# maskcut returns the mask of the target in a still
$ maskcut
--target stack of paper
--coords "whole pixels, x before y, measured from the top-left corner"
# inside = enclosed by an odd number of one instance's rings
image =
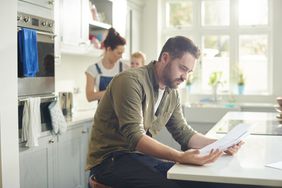
[[[239,124],[235,127],[222,138],[213,143],[206,146],[201,149],[200,148],[200,153],[203,154],[208,154],[212,149],[214,150],[219,149],[220,151],[224,151],[231,146],[236,144],[238,143],[250,134],[250,130],[253,125],[246,124],[240,123],[242,124]]]

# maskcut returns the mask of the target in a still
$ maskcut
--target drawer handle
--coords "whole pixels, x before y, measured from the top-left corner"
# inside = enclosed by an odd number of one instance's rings
[[[50,144],[55,142],[54,139],[50,139],[49,142]]]

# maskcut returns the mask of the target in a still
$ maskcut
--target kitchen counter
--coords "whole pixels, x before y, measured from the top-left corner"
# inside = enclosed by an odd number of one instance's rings
[[[92,108],[94,109],[80,110],[74,113],[73,114],[71,118],[67,119],[67,122],[68,126],[72,126],[76,124],[82,123],[88,121],[93,121],[94,116],[96,109]]]
[[[237,184],[236,187],[250,187],[247,185],[259,186],[257,185],[264,186],[282,187],[282,171],[277,169],[267,167],[264,165],[276,162],[281,161],[282,157],[282,148],[281,150],[282,137],[276,134],[256,134],[251,132],[252,135],[248,136],[245,140],[245,143],[235,156],[231,156],[225,155],[221,157],[216,161],[214,163],[202,166],[187,165],[175,164],[168,172],[168,179],[173,179],[180,180],[221,183],[232,184]],[[209,136],[219,138],[225,135],[222,133],[218,133],[218,128],[221,128],[226,120],[240,120],[249,121],[251,120],[268,122],[269,120],[274,121],[278,121],[275,117],[276,114],[272,113],[239,112],[230,112],[225,115],[223,119],[214,126],[208,133]],[[260,125],[256,125],[256,130],[261,131]],[[268,124],[271,128],[274,126]]]
[[[90,109],[80,110],[76,111],[72,116],[72,117],[67,119],[67,123],[68,129],[71,129],[77,127],[75,126],[80,126],[81,123],[89,122],[93,121],[94,116],[96,109],[97,108],[92,108],[94,109]],[[52,135],[52,131],[43,131],[45,132],[41,132],[41,134],[39,138],[46,137]],[[22,146],[25,144],[21,142],[20,143],[20,139],[19,142],[20,146]]]

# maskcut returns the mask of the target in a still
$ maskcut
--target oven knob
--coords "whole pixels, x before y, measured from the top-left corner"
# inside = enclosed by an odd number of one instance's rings
[[[40,24],[43,26],[46,26],[47,25],[46,21],[44,21]]]
[[[23,18],[24,22],[29,22],[30,18],[29,17],[25,17]]]
[[[17,21],[20,21],[21,20],[21,16],[17,16]]]
[[[53,23],[49,23],[48,25],[50,28],[53,27]]]

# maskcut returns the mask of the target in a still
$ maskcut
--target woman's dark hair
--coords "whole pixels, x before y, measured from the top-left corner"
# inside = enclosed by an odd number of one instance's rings
[[[126,44],[126,40],[121,36],[120,35],[114,28],[110,28],[108,31],[108,34],[106,38],[103,42],[103,44],[105,48],[110,47],[113,51],[117,46],[121,45],[125,45]]]
[[[188,38],[183,36],[177,36],[175,37],[169,38],[164,45],[158,59],[160,61],[162,54],[165,52],[169,53],[172,58],[173,59],[177,58],[181,58],[184,54],[184,53],[188,53],[187,52],[194,56],[197,59],[200,55],[200,51],[198,47]]]

